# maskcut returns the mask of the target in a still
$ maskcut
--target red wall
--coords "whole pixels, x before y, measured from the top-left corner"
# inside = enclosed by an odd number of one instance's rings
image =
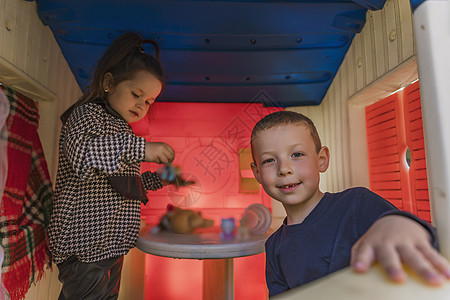
[[[176,189],[170,186],[148,194],[149,201],[147,205],[142,207],[142,216],[147,222],[156,224],[165,212],[168,203],[201,211],[205,218],[213,219],[218,226],[222,217],[235,217],[238,221],[246,207],[253,203],[261,203],[271,208],[270,199],[261,188],[255,191],[242,191],[239,164],[239,149],[248,148],[252,128],[257,121],[267,114],[281,108],[264,108],[261,104],[251,103],[228,104],[206,103],[180,103],[158,102],[153,105],[146,118],[132,125],[136,134],[145,137],[147,141],[157,141],[169,143],[177,153],[173,164],[181,167],[185,178],[196,182],[193,186]],[[146,299],[190,299],[201,299],[202,289],[202,261],[194,260],[178,260],[148,255],[146,255]],[[264,276],[264,253],[256,256],[235,259],[235,299],[266,299],[266,290]],[[141,171],[156,170],[158,165],[150,163],[144,163]]]

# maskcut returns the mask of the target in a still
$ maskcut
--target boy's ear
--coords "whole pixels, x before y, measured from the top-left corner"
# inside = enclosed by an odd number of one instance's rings
[[[108,72],[104,74],[102,81],[102,88],[105,90],[110,90],[113,85],[113,77],[111,73],[109,72]]]
[[[326,171],[328,169],[330,157],[329,148],[325,146],[323,146],[320,150],[318,154],[319,160],[319,171],[322,173]]]
[[[250,165],[256,180],[257,180],[257,182],[261,184],[261,179],[258,167],[257,167],[256,163],[252,162]]]

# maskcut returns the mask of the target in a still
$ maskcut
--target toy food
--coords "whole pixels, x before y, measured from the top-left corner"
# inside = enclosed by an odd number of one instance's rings
[[[169,204],[167,207],[167,213],[163,215],[159,224],[152,232],[155,233],[164,230],[171,231],[175,233],[183,234],[187,234],[191,233],[196,229],[200,227],[210,227],[213,225],[213,221],[202,217],[200,212],[188,209],[183,209]]]

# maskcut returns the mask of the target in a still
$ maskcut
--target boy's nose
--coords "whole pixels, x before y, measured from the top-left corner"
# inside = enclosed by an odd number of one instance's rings
[[[284,176],[289,175],[293,173],[293,171],[290,164],[287,162],[280,162],[279,165],[278,172],[278,176]]]

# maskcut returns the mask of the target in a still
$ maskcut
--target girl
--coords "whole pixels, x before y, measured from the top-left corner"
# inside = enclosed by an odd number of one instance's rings
[[[59,145],[59,161],[55,188],[54,205],[49,229],[50,247],[55,262],[59,270],[59,279],[63,284],[59,299],[117,299],[118,295],[123,257],[135,244],[138,236],[140,221],[140,201],[146,201],[146,190],[155,190],[163,186],[159,174],[148,172],[140,175],[140,163],[144,161],[165,164],[174,160],[174,150],[165,143],[148,142],[134,134],[129,124],[141,120],[163,88],[163,74],[159,59],[159,48],[153,40],[143,40],[138,34],[128,33],[120,36],[111,44],[97,63],[92,81],[81,98],[61,116],[63,123]],[[151,43],[155,49],[155,57],[145,53],[142,47],[144,43]]]

